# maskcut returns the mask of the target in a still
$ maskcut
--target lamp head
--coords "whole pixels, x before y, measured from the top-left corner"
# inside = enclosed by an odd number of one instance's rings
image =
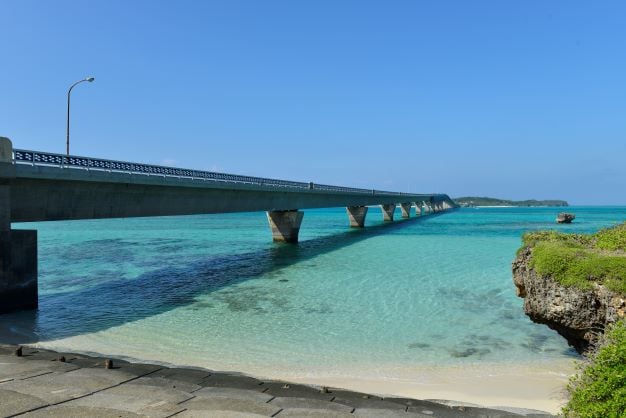
[[[85,80],[89,82],[93,82],[95,79],[96,78],[89,76],[91,77],[87,77]]]

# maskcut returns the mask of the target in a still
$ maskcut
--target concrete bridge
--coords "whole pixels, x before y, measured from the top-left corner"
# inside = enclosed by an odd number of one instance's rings
[[[11,222],[23,222],[202,214],[236,212],[266,211],[274,241],[296,243],[303,216],[301,209],[337,207],[346,207],[350,227],[363,228],[369,205],[380,205],[384,221],[392,222],[397,204],[401,209],[401,217],[409,218],[414,206],[416,217],[455,208],[454,202],[446,194],[413,194],[317,184],[202,171],[14,149],[10,140],[0,137],[0,313],[21,309],[37,308],[37,236],[35,230],[11,230]]]

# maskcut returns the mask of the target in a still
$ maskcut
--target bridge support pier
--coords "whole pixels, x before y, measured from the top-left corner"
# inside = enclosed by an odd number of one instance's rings
[[[346,207],[351,227],[359,228],[363,228],[368,208],[367,206],[349,206],[351,207]]]
[[[410,202],[408,203],[400,203],[401,209],[402,218],[406,219],[411,217],[410,216],[411,206],[412,206]]]
[[[36,309],[38,305],[37,272],[37,230],[11,230],[11,219],[10,186],[6,184],[0,183],[0,314],[19,310]],[[0,164],[11,163],[12,147],[10,140],[0,137]]]
[[[415,202],[415,208],[416,216],[418,217],[422,215],[422,203],[420,202]]]
[[[297,243],[300,227],[304,213],[297,210],[289,210],[285,211],[268,211],[267,215],[271,230],[274,242],[278,242]]]
[[[8,231],[0,231],[0,314],[19,310],[36,309],[38,305],[37,258],[37,230],[10,230]]]
[[[393,221],[394,214],[396,206],[396,204],[391,203],[393,204],[384,204],[380,205],[381,209],[383,213],[383,220],[389,222]]]

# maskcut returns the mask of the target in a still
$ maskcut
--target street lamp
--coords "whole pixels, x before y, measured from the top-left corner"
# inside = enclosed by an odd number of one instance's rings
[[[96,79],[93,77],[88,77],[78,81],[72,84],[68,90],[67,97],[67,118],[66,141],[66,153],[69,158],[69,149],[70,127],[70,97],[72,89],[77,85],[82,82],[92,82]]]

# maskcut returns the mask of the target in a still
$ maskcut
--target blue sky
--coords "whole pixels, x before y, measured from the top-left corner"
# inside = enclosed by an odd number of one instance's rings
[[[97,81],[80,85],[72,93],[72,154],[291,179],[394,190],[518,198],[563,198],[575,204],[626,204],[626,3],[618,1],[408,1],[386,2],[346,1],[73,1],[1,0],[0,7],[2,22],[0,88],[0,135],[12,138],[15,147],[64,153],[66,90],[72,82],[91,74]]]

